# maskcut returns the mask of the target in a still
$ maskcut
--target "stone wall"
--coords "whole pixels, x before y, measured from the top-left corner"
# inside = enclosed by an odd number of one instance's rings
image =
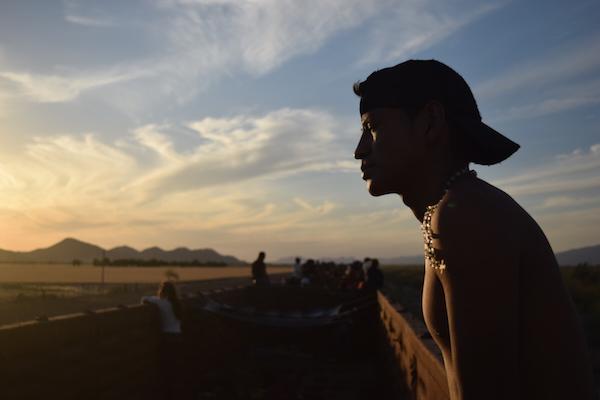
[[[151,305],[134,305],[126,308],[116,308],[52,318],[47,321],[35,321],[0,327],[0,397],[8,399],[58,398],[63,399],[150,399],[155,397],[159,380],[158,350],[159,338],[158,314]],[[443,365],[434,343],[424,335],[426,331],[422,325],[403,314],[398,306],[390,304],[386,297],[378,293],[379,319],[375,307],[360,318],[363,323],[353,325],[353,336],[358,335],[354,342],[366,343],[379,342],[383,365],[388,375],[387,379],[399,399],[449,399]],[[266,329],[218,317],[201,311],[201,297],[183,300],[187,312],[184,328],[184,353],[181,358],[184,362],[180,385],[190,390],[200,387],[209,379],[214,379],[221,369],[233,363],[248,349],[269,341],[288,342],[309,347],[330,346],[339,339],[325,328],[300,331]],[[257,305],[275,305],[272,297],[262,300],[259,292],[250,291]],[[211,292],[212,297],[227,297],[226,292]],[[360,339],[357,331],[365,332]],[[325,339],[329,336],[334,339],[330,342]]]
[[[382,294],[378,292],[378,301],[380,308],[380,320],[383,339],[381,343],[383,356],[387,364],[390,377],[389,381],[395,386],[394,391],[400,399],[429,400],[433,399],[438,400],[449,399],[446,377],[441,355],[435,344],[429,337],[426,329],[421,322],[413,319],[408,314],[404,315],[401,305],[394,305]]]
[[[0,327],[0,392],[2,398],[11,399],[47,398],[52,399],[88,399],[149,398],[154,391],[157,374],[158,340],[158,314],[149,306],[137,305],[122,309],[109,309],[87,314],[83,313],[53,318],[47,321],[35,321]]]
[[[161,379],[159,375],[159,351],[160,331],[158,313],[153,305],[139,305],[73,314],[36,321],[0,326],[0,399],[142,399],[146,400],[160,397]],[[198,309],[198,299],[193,296],[181,300],[184,306],[184,347],[178,357],[179,361],[176,393],[183,395],[203,383],[206,378],[212,376],[260,338],[260,330],[249,327],[242,332],[236,322],[213,316]],[[217,294],[225,290],[218,290],[210,293]]]

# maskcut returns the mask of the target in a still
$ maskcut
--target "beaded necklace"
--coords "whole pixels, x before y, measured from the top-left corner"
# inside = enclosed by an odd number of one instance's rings
[[[439,270],[442,274],[446,267],[445,260],[436,258],[435,250],[433,243],[433,234],[431,226],[432,218],[436,210],[441,199],[434,205],[427,206],[421,226],[424,242],[424,254],[426,261],[429,261],[429,265],[434,269]],[[472,170],[468,170],[468,166],[454,173],[444,184],[444,191],[443,197],[453,183],[459,178],[468,174],[476,176],[476,172]]]

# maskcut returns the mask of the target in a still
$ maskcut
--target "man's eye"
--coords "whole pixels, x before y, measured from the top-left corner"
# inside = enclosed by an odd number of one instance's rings
[[[374,125],[368,124],[367,127],[368,132],[369,132],[374,140],[376,137],[376,127]]]
[[[368,123],[364,125],[363,130],[366,133],[371,133],[371,134],[376,131],[376,127],[373,125],[369,123]]]
[[[373,124],[369,122],[365,122],[362,128],[362,132],[363,136],[367,134],[370,138],[372,142],[375,142],[377,136],[376,131],[377,127]]]

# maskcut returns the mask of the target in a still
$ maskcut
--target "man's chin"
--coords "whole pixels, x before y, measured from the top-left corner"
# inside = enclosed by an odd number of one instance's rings
[[[367,179],[367,187],[368,191],[371,195],[376,197],[379,196],[392,193],[391,191],[385,190],[373,180],[369,179],[368,181]]]

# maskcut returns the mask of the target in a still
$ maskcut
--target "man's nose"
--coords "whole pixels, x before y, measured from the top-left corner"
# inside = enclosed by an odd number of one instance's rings
[[[367,157],[371,151],[372,142],[371,135],[366,133],[363,133],[355,150],[354,155],[355,159],[362,159]]]

